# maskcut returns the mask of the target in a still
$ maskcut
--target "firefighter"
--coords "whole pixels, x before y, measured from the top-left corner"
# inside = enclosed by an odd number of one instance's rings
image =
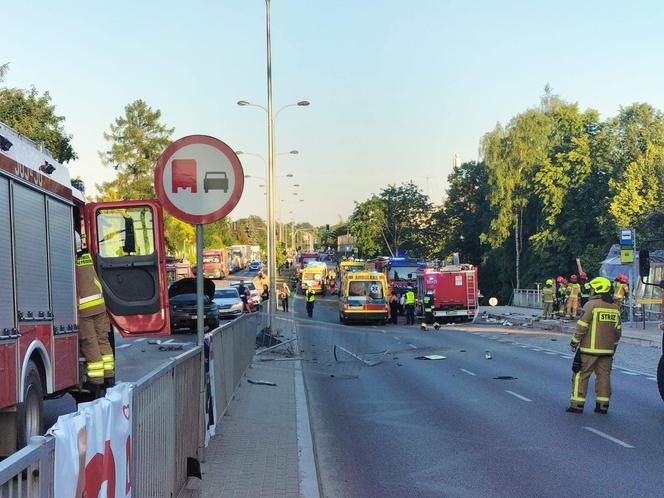
[[[434,296],[433,292],[429,291],[424,296],[422,300],[423,312],[424,320],[422,329],[427,330],[427,325],[433,324],[434,320],[433,312],[434,302]]]
[[[618,274],[615,278],[613,286],[613,296],[616,303],[621,309],[623,305],[626,294],[628,290],[628,284],[627,286],[628,278],[625,274]]]
[[[577,275],[571,275],[569,284],[567,287],[567,295],[566,318],[569,319],[576,318],[577,316],[580,295],[581,291],[581,287],[578,281]]]
[[[307,314],[310,318],[313,316],[313,312],[315,301],[315,292],[307,285],[305,293],[306,308]]]
[[[620,310],[611,293],[611,282],[603,277],[597,277],[590,282],[593,292],[589,300],[583,309],[583,315],[577,322],[577,329],[570,343],[571,351],[577,352],[578,358],[572,380],[573,385],[570,405],[566,411],[572,413],[583,413],[588,383],[591,374],[595,372],[595,384],[596,398],[595,413],[607,414],[611,394],[610,377],[613,356],[621,336],[621,327]]]
[[[566,282],[563,276],[559,276],[556,280],[556,298],[557,304],[556,308],[557,316],[560,317],[564,316],[565,312],[567,295],[566,292]]]
[[[580,299],[580,305],[581,309],[585,305],[589,298],[591,293],[591,288],[588,277],[586,272],[581,272],[580,275],[581,280],[580,284],[581,288]]]
[[[415,295],[412,286],[409,286],[405,294],[405,307],[406,313],[407,325],[415,325]]]
[[[114,356],[109,340],[110,323],[107,314],[101,285],[94,268],[92,259],[89,253],[82,249],[80,234],[75,233],[77,254],[76,267],[76,281],[78,308],[80,350],[86,361],[87,380],[96,395],[101,396],[103,387],[112,387],[114,383]]]
[[[553,318],[554,292],[553,283],[553,279],[547,279],[544,287],[542,291],[544,307],[543,316],[544,319],[549,319]]]

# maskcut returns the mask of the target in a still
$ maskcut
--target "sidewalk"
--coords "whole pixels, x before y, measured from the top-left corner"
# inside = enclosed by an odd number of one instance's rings
[[[514,326],[527,326],[539,329],[556,331],[572,335],[576,327],[574,320],[542,320],[542,310],[533,308],[525,308],[513,306],[479,306],[475,323],[491,323],[502,324],[505,320]],[[622,332],[622,341],[633,344],[652,347],[662,347],[662,332],[659,328],[659,322],[646,322],[645,330],[641,321],[634,323],[623,323]]]

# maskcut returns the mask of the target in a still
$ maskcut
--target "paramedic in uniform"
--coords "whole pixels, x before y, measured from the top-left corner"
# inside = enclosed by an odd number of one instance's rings
[[[607,413],[609,406],[609,400],[611,393],[610,378],[613,356],[621,336],[621,329],[620,308],[611,294],[612,287],[610,281],[603,277],[598,277],[589,282],[594,292],[583,308],[583,314],[577,323],[577,329],[570,343],[571,348],[575,353],[579,348],[580,356],[580,368],[574,373],[572,381],[573,387],[570,405],[566,410],[571,413],[582,413],[586,397],[589,378],[595,372],[595,383],[596,399],[595,412],[603,414]]]
[[[101,285],[94,268],[93,262],[90,254],[82,249],[80,235],[75,233],[77,254],[76,267],[76,280],[79,326],[79,338],[80,350],[86,361],[87,382],[98,389],[96,394],[101,394],[101,387],[112,387],[114,383],[114,356],[109,340],[110,323],[107,314]]]

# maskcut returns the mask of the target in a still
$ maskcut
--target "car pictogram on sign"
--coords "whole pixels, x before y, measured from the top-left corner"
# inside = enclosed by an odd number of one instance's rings
[[[227,193],[229,186],[228,178],[226,172],[206,172],[204,178],[203,186],[205,194],[212,190],[222,190]]]

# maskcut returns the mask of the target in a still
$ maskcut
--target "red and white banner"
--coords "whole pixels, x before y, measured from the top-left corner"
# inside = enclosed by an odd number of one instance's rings
[[[81,404],[77,413],[61,416],[49,432],[56,438],[54,495],[59,498],[131,498],[131,456],[132,418],[131,405],[132,389],[129,384],[122,383],[108,390],[105,397],[89,403]]]

